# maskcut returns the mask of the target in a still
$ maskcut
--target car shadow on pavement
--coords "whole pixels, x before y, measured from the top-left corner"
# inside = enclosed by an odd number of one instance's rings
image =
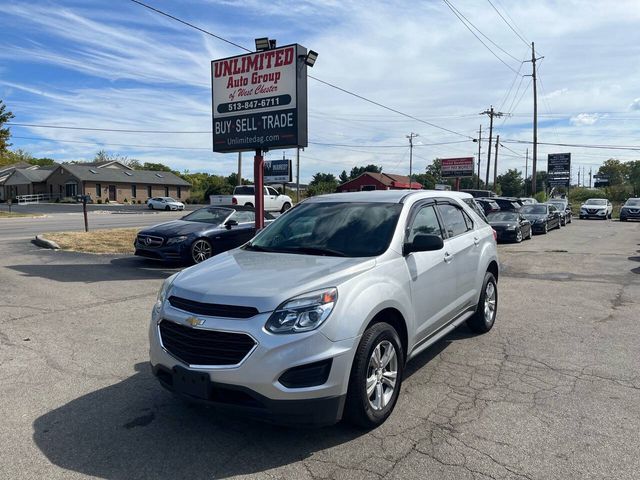
[[[143,478],[156,479],[196,479],[224,478],[261,472],[306,459],[316,452],[349,442],[366,432],[341,424],[329,428],[303,429],[279,427],[221,413],[211,409],[186,404],[165,391],[154,378],[147,363],[140,363],[135,366],[136,373],[125,380],[82,396],[37,418],[33,424],[33,438],[37,446],[52,463],[64,469],[102,478],[127,480]]]
[[[6,267],[22,273],[26,276],[44,278],[60,282],[77,282],[88,283],[108,281],[140,280],[149,279],[163,279],[178,271],[180,267],[175,265],[166,265],[144,259],[127,257],[113,259],[109,262],[99,263],[76,263],[58,264],[54,263],[46,264],[12,265]]]

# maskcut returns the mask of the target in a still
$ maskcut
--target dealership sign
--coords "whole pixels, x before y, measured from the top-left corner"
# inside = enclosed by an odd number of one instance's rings
[[[292,181],[292,164],[291,160],[285,159],[279,159],[281,160],[264,161],[264,168],[263,172],[265,184],[274,183],[286,183]]]
[[[444,178],[450,178],[454,177],[458,178],[467,177],[472,177],[474,172],[474,157],[465,157],[463,158],[457,158],[441,159],[441,176]]]
[[[301,147],[307,147],[307,67],[303,59],[308,51],[303,47],[296,44],[274,49],[211,61],[213,122],[213,151],[218,152],[235,152],[262,149]]]
[[[548,154],[548,167],[547,171],[548,175],[548,185],[551,187],[561,186],[568,187],[570,186],[571,168],[571,153],[561,153],[557,154]]]

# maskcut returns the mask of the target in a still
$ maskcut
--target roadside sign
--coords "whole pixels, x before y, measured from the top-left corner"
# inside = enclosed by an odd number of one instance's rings
[[[236,152],[260,149],[307,147],[307,66],[304,60],[308,50],[297,44],[211,61],[212,96],[213,152]]]
[[[441,159],[441,176],[444,178],[449,178],[456,177],[454,178],[472,177],[474,172],[474,157],[464,157],[462,158],[455,158]]]
[[[593,178],[594,178],[594,187],[596,188],[605,187],[609,186],[609,182],[610,180],[608,175],[600,174],[595,174]]]
[[[571,173],[570,167],[571,163],[571,153],[559,153],[557,154],[548,154],[548,169],[547,167],[548,178],[547,182],[550,187],[556,187],[561,186],[570,187]]]
[[[264,161],[264,169],[263,171],[265,184],[282,183],[287,183],[292,181],[292,161],[287,159],[280,159],[278,160]]]

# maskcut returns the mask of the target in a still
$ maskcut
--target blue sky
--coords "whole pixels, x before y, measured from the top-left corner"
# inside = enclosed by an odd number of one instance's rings
[[[473,36],[443,1],[318,1],[148,0],[148,4],[251,49],[255,37],[275,37],[280,45],[297,42],[320,53],[312,75],[416,117],[463,134],[458,136],[382,109],[309,79],[309,146],[301,155],[301,178],[306,181],[317,171],[336,173],[369,163],[379,164],[389,173],[409,173],[409,150],[406,135],[415,131],[414,172],[421,172],[436,157],[477,155],[477,145],[464,136],[476,137],[479,124],[488,131],[488,119],[478,113],[492,105],[514,115],[495,120],[496,133],[509,140],[531,140],[532,95],[529,77],[516,76],[530,73],[530,51],[487,1],[475,0],[450,0],[454,6],[507,54],[479,35],[513,70],[502,63]],[[16,123],[114,129],[140,129],[206,133],[136,134],[12,126],[14,147],[59,160],[90,160],[100,148],[143,161],[163,162],[175,169],[228,174],[235,170],[236,156],[211,153],[210,60],[242,53],[239,49],[148,10],[128,0],[60,1],[4,1],[0,21],[0,96],[16,116]],[[640,3],[635,0],[611,2],[568,0],[513,1],[493,0],[494,5],[525,41],[533,40],[542,59],[539,63],[539,141],[554,143],[640,145]],[[544,169],[547,153],[572,151],[574,165],[595,168],[607,158],[639,159],[639,152],[539,146],[540,169]],[[504,143],[498,171],[524,167],[525,144]],[[266,158],[281,158],[283,151],[273,151]],[[248,153],[244,171],[251,172]],[[487,160],[484,142],[482,162]]]

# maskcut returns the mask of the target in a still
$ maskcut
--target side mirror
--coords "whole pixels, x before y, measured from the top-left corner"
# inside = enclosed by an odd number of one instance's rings
[[[441,250],[444,246],[443,239],[437,235],[423,234],[415,235],[413,242],[404,244],[403,250],[404,256],[414,252],[432,251]]]
[[[230,230],[233,226],[237,226],[238,224],[238,222],[236,220],[232,219],[225,221],[224,225],[227,230]]]

